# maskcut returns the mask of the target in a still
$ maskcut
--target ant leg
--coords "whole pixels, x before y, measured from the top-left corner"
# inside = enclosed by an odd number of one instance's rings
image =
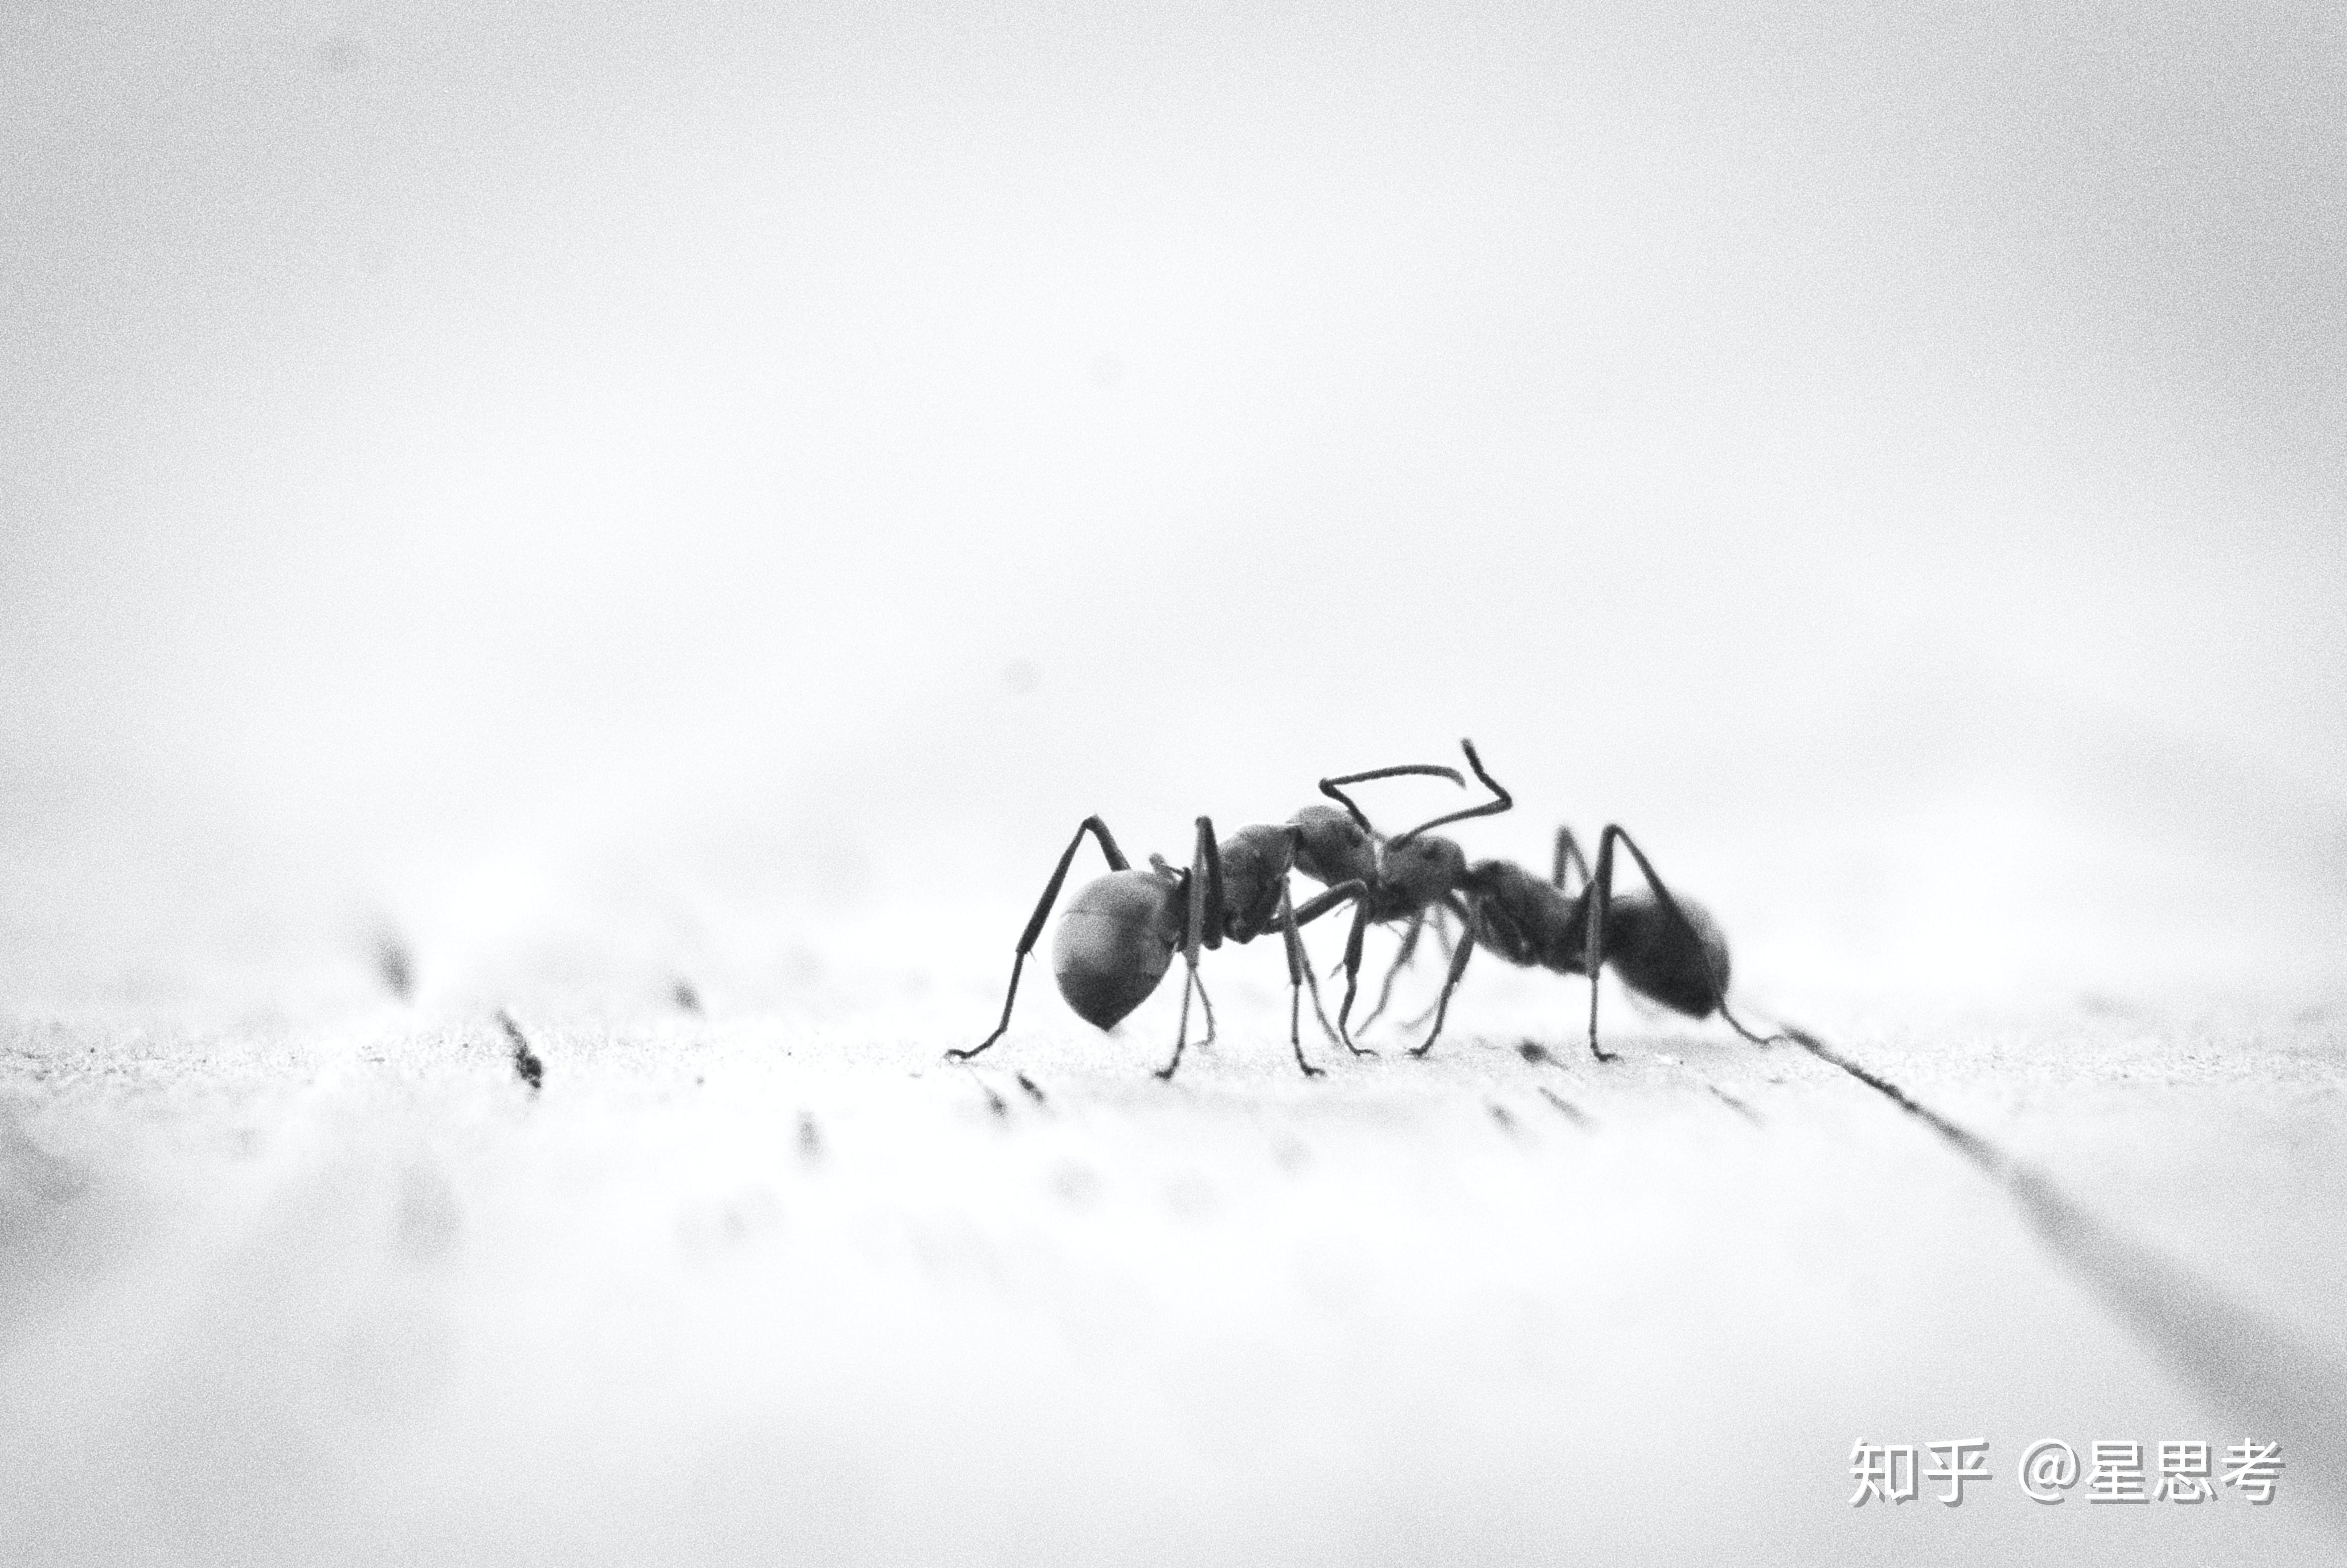
[[[1186,969],[1177,1040],[1173,1057],[1156,1076],[1169,1081],[1180,1064],[1186,1044],[1190,997],[1194,989],[1204,995],[1198,976],[1198,957],[1203,938],[1208,887],[1208,854],[1214,839],[1210,820],[1203,816],[1197,819],[1197,835],[1193,865],[1185,879],[1185,918],[1183,950]],[[1212,1039],[1211,1007],[1208,1003],[1209,1035]]]
[[[1600,1060],[1612,1060],[1598,1048],[1596,1029],[1598,966],[1604,952],[1603,927],[1612,894],[1613,848],[1617,840],[1628,850],[1654,894],[1657,904],[1693,939],[1710,974],[1713,1006],[1724,1011],[1725,989],[1699,932],[1635,841],[1617,825],[1609,825],[1602,834],[1595,874],[1593,879],[1585,962],[1592,983],[1590,1045]],[[1765,1045],[1740,1024],[1731,1018],[1731,1025],[1745,1038]]]
[[[1063,885],[1073,858],[1087,831],[1095,836],[1112,872],[1129,869],[1130,864],[1102,820],[1095,815],[1082,821],[1058,863],[1019,942],[1000,1019],[995,1030],[977,1046],[964,1050],[950,1050],[947,1054],[949,1060],[965,1061],[990,1048],[1008,1029],[1025,958],[1033,948]]]
[[[1431,910],[1430,917],[1446,967],[1453,957],[1456,945],[1450,938],[1446,916],[1447,906],[1437,906]],[[1434,1018],[1442,1002],[1439,997],[1417,1015],[1404,1022],[1403,1029],[1413,1031],[1425,1025]]]
[[[1326,889],[1293,912],[1295,922],[1299,927],[1311,922],[1350,898],[1358,897],[1366,892],[1367,883],[1356,878]]]
[[[1182,998],[1179,1030],[1173,1057],[1165,1066],[1156,1071],[1155,1075],[1162,1081],[1170,1081],[1180,1064],[1185,1047],[1191,993],[1197,984],[1195,970],[1193,967],[1185,975],[1185,981]]]
[[[1588,1024],[1588,1045],[1594,1056],[1600,1062],[1615,1061],[1615,1054],[1605,1051],[1597,1042],[1601,968],[1604,952],[1604,926],[1611,900],[1614,847],[1620,830],[1610,825],[1602,834],[1596,865],[1584,897],[1588,907],[1583,963],[1591,986]]]
[[[1590,866],[1580,848],[1570,826],[1561,826],[1557,832],[1553,873],[1553,886],[1562,892],[1568,888],[1568,866],[1577,868],[1584,887],[1592,879]]]
[[[1316,1011],[1326,1031],[1329,1029],[1314,978],[1302,945],[1290,899],[1283,887],[1280,913],[1281,930],[1291,981],[1291,1044],[1299,1068],[1307,1078],[1325,1075],[1324,1071],[1311,1064],[1302,1051],[1300,1042],[1300,1001],[1305,983],[1311,985]]]
[[[1224,939],[1227,908],[1223,867],[1217,841],[1210,817],[1200,815],[1196,820],[1196,842],[1194,855],[1193,877],[1204,877],[1205,907],[1203,938],[1208,949],[1218,948]]]
[[[1359,1025],[1366,1033],[1389,1004],[1394,984],[1400,970],[1413,961],[1417,945],[1427,919],[1426,912],[1422,909],[1413,913],[1403,936],[1400,947],[1384,977],[1376,1005]]]
[[[1486,772],[1471,740],[1462,740],[1462,748],[1477,779],[1491,791],[1496,799],[1479,805],[1443,815],[1421,824],[1390,841],[1391,845],[1398,845],[1436,827],[1462,820],[1503,813],[1512,808],[1512,796]]]
[[[1349,934],[1343,962],[1347,981],[1346,993],[1337,1016],[1337,1030],[1343,1043],[1357,1056],[1375,1053],[1354,1043],[1347,1028],[1347,1021],[1356,997],[1364,937],[1368,921],[1366,901],[1356,904],[1356,917]]]
[[[1462,935],[1453,952],[1444,985],[1438,1000],[1433,1028],[1422,1043],[1410,1050],[1409,1055],[1422,1059],[1427,1055],[1439,1039],[1447,1018],[1448,1004],[1461,978],[1476,945],[1473,922],[1468,919],[1464,922]]]

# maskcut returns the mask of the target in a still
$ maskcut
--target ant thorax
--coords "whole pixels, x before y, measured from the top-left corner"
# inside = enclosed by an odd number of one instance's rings
[[[1331,888],[1349,881],[1375,882],[1378,876],[1378,850],[1368,834],[1346,813],[1328,805],[1307,805],[1296,814],[1290,824],[1296,835],[1294,868]]]

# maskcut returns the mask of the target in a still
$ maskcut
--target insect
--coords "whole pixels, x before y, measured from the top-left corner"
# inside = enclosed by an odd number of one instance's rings
[[[1102,1030],[1112,1029],[1154,992],[1179,952],[1186,968],[1174,1054],[1156,1074],[1170,1081],[1186,1049],[1191,995],[1194,990],[1205,1010],[1207,1044],[1215,1037],[1212,1006],[1198,975],[1199,954],[1228,941],[1242,945],[1276,927],[1286,948],[1291,989],[1291,1044],[1299,1069],[1308,1077],[1322,1075],[1300,1049],[1301,991],[1308,986],[1323,1029],[1357,1054],[1368,1054],[1327,1020],[1297,929],[1301,923],[1289,896],[1288,872],[1334,842],[1316,820],[1310,807],[1287,825],[1247,825],[1219,839],[1209,817],[1198,816],[1192,864],[1179,870],[1153,855],[1149,870],[1133,868],[1101,816],[1081,822],[1047,883],[1018,944],[999,1022],[978,1046],[948,1051],[951,1060],[966,1061],[994,1046],[1009,1027],[1023,967],[1048,919],[1086,835],[1093,837],[1112,869],[1079,889],[1062,916],[1053,946],[1053,966],[1061,994],[1078,1014]],[[1430,764],[1406,764],[1358,777],[1432,774],[1463,784],[1454,769]],[[1342,896],[1361,892],[1367,884],[1355,879]]]
[[[1701,905],[1673,894],[1635,840],[1616,824],[1602,832],[1594,872],[1569,826],[1558,831],[1551,876],[1545,881],[1513,861],[1481,860],[1467,871],[1460,888],[1471,917],[1451,953],[1432,1032],[1411,1054],[1422,1057],[1439,1036],[1448,1006],[1475,948],[1484,947],[1510,964],[1592,977],[1587,1040],[1592,1053],[1601,1062],[1616,1059],[1599,1043],[1599,989],[1594,977],[1607,964],[1632,991],[1690,1018],[1704,1019],[1717,1011],[1743,1039],[1762,1046],[1773,1041],[1748,1030],[1726,1004],[1731,969],[1727,943],[1717,921]],[[1613,891],[1616,845],[1627,851],[1647,885],[1647,893]],[[1573,891],[1572,874],[1577,870],[1581,886]]]
[[[1299,927],[1349,900],[1356,908],[1343,962],[1348,986],[1337,1016],[1337,1032],[1348,1046],[1354,1045],[1347,1024],[1358,989],[1365,932],[1370,925],[1410,920],[1404,944],[1412,947],[1428,915],[1448,910],[1471,926],[1474,917],[1466,897],[1469,865],[1460,845],[1430,831],[1454,822],[1507,812],[1513,804],[1509,793],[1490,775],[1470,739],[1460,743],[1474,777],[1491,792],[1492,800],[1432,818],[1396,836],[1380,834],[1342,786],[1409,774],[1442,773],[1464,785],[1455,772],[1419,765],[1378,769],[1321,780],[1318,788],[1343,807],[1307,806],[1292,820],[1301,834],[1296,868],[1327,886],[1295,913]],[[1439,1013],[1434,1030],[1413,1054],[1423,1054],[1441,1030]]]

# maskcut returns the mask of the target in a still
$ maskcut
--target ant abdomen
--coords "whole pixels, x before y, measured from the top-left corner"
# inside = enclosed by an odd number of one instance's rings
[[[1071,1009],[1103,1031],[1118,1024],[1155,990],[1184,938],[1176,884],[1151,871],[1122,870],[1101,876],[1083,887],[1069,904],[1057,928],[1052,958],[1060,990]]]
[[[1674,897],[1685,923],[1673,919],[1658,900],[1647,895],[1626,893],[1613,897],[1604,920],[1604,959],[1631,989],[1676,1011],[1696,1018],[1706,1017],[1722,1004],[1727,990],[1731,970],[1727,945],[1717,922],[1703,907],[1681,895]]]

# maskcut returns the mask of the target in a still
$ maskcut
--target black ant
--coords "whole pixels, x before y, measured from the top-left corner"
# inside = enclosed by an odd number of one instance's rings
[[[1703,906],[1672,893],[1637,845],[1619,825],[1609,825],[1602,833],[1594,873],[1569,826],[1559,828],[1551,877],[1546,882],[1516,863],[1496,859],[1479,862],[1467,872],[1461,887],[1471,914],[1453,951],[1435,1012],[1435,1030],[1411,1054],[1423,1057],[1440,1030],[1449,1001],[1475,948],[1481,945],[1510,964],[1592,977],[1588,1030],[1589,1049],[1600,1062],[1616,1059],[1599,1044],[1597,971],[1606,964],[1633,992],[1693,1019],[1717,1013],[1744,1039],[1758,1046],[1775,1042],[1750,1030],[1726,1004],[1731,968],[1727,941],[1717,921]],[[1614,893],[1615,845],[1630,853],[1650,891]],[[1581,887],[1570,892],[1572,872],[1578,870]]]
[[[1301,866],[1315,876],[1337,856],[1336,841],[1313,813],[1344,819],[1327,807],[1308,807],[1288,825],[1248,825],[1218,841],[1210,818],[1197,817],[1193,863],[1177,870],[1154,855],[1149,871],[1133,869],[1104,822],[1095,815],[1081,823],[1049,880],[1016,948],[1003,1009],[996,1030],[976,1047],[948,1051],[951,1060],[965,1061],[990,1048],[1008,1029],[1025,959],[1035,945],[1086,834],[1094,836],[1112,869],[1079,890],[1063,915],[1053,948],[1053,966],[1061,995],[1078,1014],[1102,1030],[1112,1029],[1153,992],[1179,951],[1187,967],[1174,1055],[1156,1075],[1170,1081],[1186,1048],[1191,992],[1196,991],[1206,1012],[1206,1044],[1215,1038],[1212,1007],[1197,972],[1198,954],[1227,940],[1243,945],[1276,926],[1285,944],[1291,987],[1291,1043],[1298,1067],[1308,1078],[1323,1072],[1306,1059],[1300,1045],[1300,991],[1308,984],[1323,1029],[1356,1054],[1370,1054],[1328,1023],[1297,929],[1301,922],[1289,897],[1287,873]],[[1358,778],[1430,774],[1464,783],[1452,768],[1412,764],[1375,771]],[[1363,892],[1369,884],[1356,878],[1314,899],[1313,914]]]

